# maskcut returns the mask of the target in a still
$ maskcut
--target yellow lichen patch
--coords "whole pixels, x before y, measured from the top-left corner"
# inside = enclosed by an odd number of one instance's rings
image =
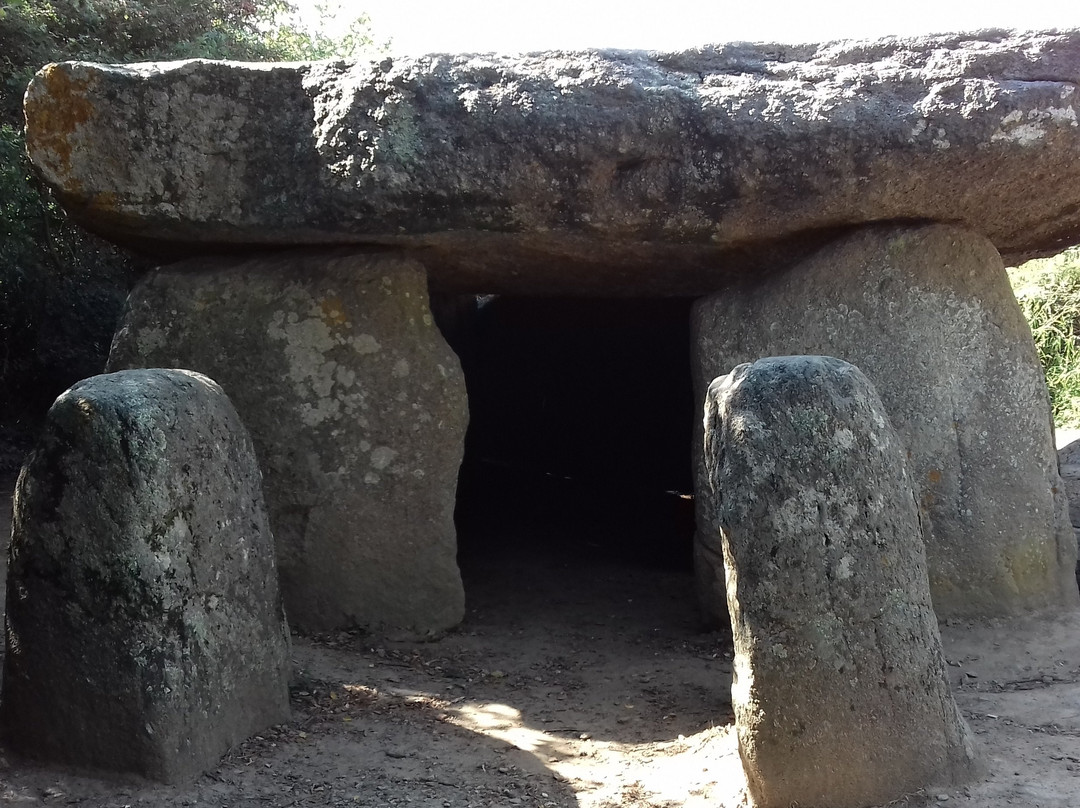
[[[935,484],[940,483],[942,476],[941,472],[935,469],[928,472],[927,476],[930,483]]]
[[[345,322],[347,318],[344,312],[344,306],[341,300],[336,297],[326,297],[321,300],[320,304],[323,314],[324,319],[333,325],[339,325]]]
[[[89,201],[89,207],[98,210],[110,212],[116,210],[118,206],[118,197],[116,193],[112,191],[107,191],[94,194]]]
[[[36,163],[48,162],[50,168],[58,174],[66,174],[69,168],[72,149],[71,136],[95,114],[93,104],[88,100],[86,91],[90,84],[89,79],[72,77],[72,66],[54,63],[46,66],[36,75],[27,93],[24,108],[27,124],[27,148]]]
[[[1003,554],[1003,562],[1008,571],[1016,593],[1023,595],[1030,595],[1053,590],[1053,571],[1056,566],[1055,556],[1056,548],[1049,544],[1038,540],[1028,540],[1023,542],[1019,542],[1008,548]]]
[[[930,571],[929,582],[932,595],[936,607],[940,608],[943,603],[960,604],[964,598],[964,594],[956,584],[954,575]]]

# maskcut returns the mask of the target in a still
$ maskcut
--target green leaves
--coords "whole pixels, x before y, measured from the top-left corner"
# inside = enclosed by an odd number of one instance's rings
[[[7,30],[0,31],[5,42],[13,38],[35,46],[21,49],[10,62],[9,68],[30,65],[35,69],[52,60],[75,59],[109,62],[123,62],[185,58],[219,58],[257,60],[343,58],[357,55],[372,44],[367,16],[348,16],[344,4],[317,6],[318,19],[301,19],[294,4],[281,0],[0,0],[0,21]],[[333,28],[341,33],[326,33]]]
[[[26,236],[26,221],[34,215],[38,195],[30,184],[29,167],[25,154],[22,133],[4,123],[0,128],[0,258],[10,252],[13,246],[13,241]]]
[[[0,4],[0,20],[4,19],[11,11],[19,10],[25,8],[27,4],[26,0],[3,0]]]
[[[1080,248],[1074,247],[1053,258],[1033,261],[1010,271],[1010,277],[1018,300],[1031,329],[1045,372],[1050,393],[1055,424],[1059,427],[1080,428]]]
[[[314,4],[315,17],[300,18],[294,5],[279,2],[266,30],[267,46],[283,59],[297,61],[333,59],[357,59],[381,53],[386,47],[376,43],[371,35],[371,21],[366,14],[356,15],[349,4],[324,2]]]

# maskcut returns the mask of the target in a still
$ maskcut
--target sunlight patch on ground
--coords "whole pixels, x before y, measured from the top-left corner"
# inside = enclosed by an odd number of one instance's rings
[[[588,732],[561,738],[548,731],[530,726],[517,709],[501,703],[463,703],[446,706],[454,724],[502,741],[531,754],[571,785],[577,794],[581,808],[605,808],[609,806],[684,806],[688,808],[736,808],[747,805],[745,780],[738,755],[736,735],[732,725],[713,727],[691,736],[668,741],[629,743],[592,738]]]

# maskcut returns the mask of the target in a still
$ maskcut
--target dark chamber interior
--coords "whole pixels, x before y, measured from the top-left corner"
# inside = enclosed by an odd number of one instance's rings
[[[522,552],[567,564],[584,560],[674,570],[690,570],[693,524],[691,441],[694,408],[689,358],[689,299],[580,299],[472,297],[434,302],[441,327],[461,359],[469,389],[470,423],[460,477],[456,516],[461,566],[466,578],[473,563]]]

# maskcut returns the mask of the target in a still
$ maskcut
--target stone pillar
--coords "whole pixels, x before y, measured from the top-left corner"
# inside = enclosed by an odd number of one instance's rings
[[[459,363],[432,321],[423,267],[393,255],[298,251],[240,260],[196,259],[153,272],[134,289],[110,356],[109,367],[182,366],[212,375],[227,391],[252,434],[265,477],[266,499],[277,544],[285,602],[291,624],[309,632],[356,626],[378,631],[421,634],[453,627],[464,615],[464,595],[457,564],[453,512],[467,416],[465,386]]]
[[[1059,468],[1068,505],[1069,519],[1080,547],[1080,440],[1074,440],[1058,451]],[[1077,568],[1077,580],[1080,585],[1080,564]]]
[[[712,383],[706,399],[705,455],[724,555],[735,655],[732,694],[740,752],[753,800],[759,808],[856,808],[884,803],[925,786],[961,783],[976,771],[970,734],[952,699],[929,590],[919,514],[905,467],[905,452],[873,387],[856,367],[829,357],[781,357],[740,366]]]
[[[1014,298],[1001,259],[988,240],[972,232],[946,225],[864,227],[787,270],[697,301],[692,317],[695,384],[701,399],[709,382],[737,365],[766,355],[829,354],[856,364],[875,385],[908,453],[909,468],[925,524],[931,588],[938,616],[1004,615],[1048,608],[1076,607],[1078,595],[1073,573],[1077,557],[1054,453],[1049,405],[1043,374],[1027,325]],[[719,541],[709,521],[708,490],[699,465],[698,577],[707,602],[722,609]]]
[[[260,486],[261,478],[249,436],[226,396],[211,379],[187,371],[146,370],[92,377],[64,392],[50,409],[41,439],[20,475],[15,501],[7,597],[7,640],[0,717],[4,738],[13,750],[43,761],[134,774],[170,783],[191,778],[213,765],[228,748],[288,717],[289,641],[279,594],[273,544]]]

